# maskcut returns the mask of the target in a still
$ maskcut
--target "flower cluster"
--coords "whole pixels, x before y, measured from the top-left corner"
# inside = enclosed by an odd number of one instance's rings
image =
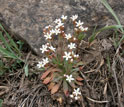
[[[43,58],[37,65],[38,68],[47,68],[48,70],[42,77],[44,80],[44,82],[42,83],[49,84],[50,89],[52,90],[54,89],[54,85],[52,84],[51,86],[50,82],[52,81],[52,83],[57,84],[61,81],[66,81],[64,82],[65,84],[61,87],[69,87],[68,83],[69,84],[70,84],[75,81],[77,82],[75,82],[77,85],[81,83],[78,82],[82,80],[81,76],[80,78],[78,72],[72,72],[75,70],[73,70],[76,66],[76,64],[80,61],[79,56],[79,55],[77,52],[78,45],[80,41],[77,36],[81,33],[83,33],[88,30],[88,28],[83,26],[84,22],[80,22],[82,21],[80,20],[77,21],[78,15],[74,15],[70,17],[71,20],[74,26],[74,32],[73,34],[65,32],[65,27],[64,25],[66,21],[69,18],[66,16],[62,15],[61,18],[55,20],[54,22],[55,26],[51,26],[51,25],[46,26],[44,30],[43,31],[44,36],[47,42],[47,43],[42,45],[40,49],[43,56]],[[74,89],[73,95],[69,95],[72,97],[72,96],[77,100],[79,99],[79,95],[82,94],[79,92],[79,88],[76,89],[78,90]],[[50,71],[49,70],[50,67],[54,68],[58,68]],[[54,37],[57,37],[57,41],[54,40]],[[67,90],[64,89],[65,95]],[[78,68],[74,71],[78,70],[76,71],[80,70]],[[59,73],[57,75],[57,71],[58,69]],[[59,80],[55,78],[59,78],[58,77],[60,76]],[[52,95],[54,91],[51,91]]]

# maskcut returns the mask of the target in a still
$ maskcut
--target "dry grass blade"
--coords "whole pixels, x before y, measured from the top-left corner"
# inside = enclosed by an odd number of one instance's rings
[[[4,91],[2,92],[0,92],[0,96],[1,96],[6,93],[9,92],[9,88],[6,86],[0,86],[0,90],[4,89]]]
[[[116,58],[114,56],[113,60],[112,69],[114,76],[115,81],[117,89],[118,97],[118,102],[120,106],[121,107],[123,107],[122,104],[120,96],[120,94],[118,82],[116,74],[116,61],[115,60]]]
[[[88,97],[86,97],[87,99],[93,102],[98,103],[108,103],[110,101],[100,101],[92,99]]]

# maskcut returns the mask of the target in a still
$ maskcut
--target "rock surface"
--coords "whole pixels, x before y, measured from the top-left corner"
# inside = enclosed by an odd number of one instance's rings
[[[74,14],[78,14],[81,20],[84,21],[89,28],[93,28],[95,25],[102,26],[114,24],[116,23],[113,19],[113,18],[103,5],[100,2],[100,0],[0,0],[0,22],[4,23],[5,26],[10,29],[11,33],[12,32],[18,37],[26,41],[27,43],[36,54],[40,54],[39,49],[44,42],[43,33],[42,35],[42,30],[45,26],[50,24],[57,18],[61,17],[62,14],[70,16]],[[121,21],[121,22],[124,26],[124,0],[108,0],[110,4],[119,17]]]

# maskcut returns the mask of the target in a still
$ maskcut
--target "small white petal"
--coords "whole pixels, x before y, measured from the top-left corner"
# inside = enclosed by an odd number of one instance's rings
[[[69,96],[72,98],[74,98],[74,95],[72,94]]]
[[[78,98],[79,97],[75,96],[75,100],[78,100]]]
[[[73,62],[73,59],[69,60],[72,62]]]
[[[50,46],[49,49],[55,52],[55,50],[55,49],[57,49],[52,46]]]

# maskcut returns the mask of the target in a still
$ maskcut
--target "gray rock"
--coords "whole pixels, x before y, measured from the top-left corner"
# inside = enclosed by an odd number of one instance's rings
[[[42,33],[42,29],[47,25],[52,24],[55,19],[60,17],[62,14],[70,16],[74,14],[78,14],[81,20],[85,22],[87,26],[92,29],[95,25],[98,25],[99,27],[107,25],[115,24],[116,23],[113,19],[113,18],[110,14],[100,2],[100,0],[0,0],[0,21],[12,32],[19,38],[20,38],[26,41],[26,42],[31,48],[35,53],[40,55],[39,49],[44,42],[43,34]],[[108,0],[112,7],[120,18],[122,24],[124,24],[124,0]]]

